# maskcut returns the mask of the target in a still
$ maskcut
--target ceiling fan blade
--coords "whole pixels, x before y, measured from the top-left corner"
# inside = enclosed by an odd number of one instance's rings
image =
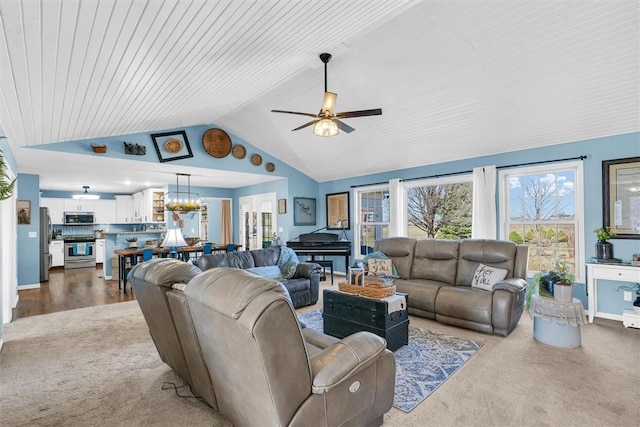
[[[292,131],[296,131],[304,128],[314,124],[319,120],[317,119],[315,119],[298,127],[294,129],[292,129]]]
[[[347,133],[349,133],[355,130],[355,129],[343,122],[337,119],[334,119],[334,121],[337,125],[339,129]]]
[[[301,112],[297,112],[281,110],[271,110],[271,112],[281,113],[290,114],[300,115],[317,118],[318,116],[317,114],[305,113]]]
[[[321,116],[324,112],[328,112],[328,115],[331,116],[334,114],[335,104],[336,106],[337,94],[335,93],[329,92],[325,92],[324,94],[324,98],[321,112]]]
[[[336,113],[335,117],[339,119],[343,118],[347,118],[367,116],[382,115],[382,109],[378,108],[376,109],[375,109],[355,111]]]

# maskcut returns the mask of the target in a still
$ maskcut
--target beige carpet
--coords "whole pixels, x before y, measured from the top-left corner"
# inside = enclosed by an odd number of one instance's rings
[[[173,390],[161,390],[164,382],[183,383],[159,359],[136,301],[132,301],[19,319],[4,327],[5,344],[0,355],[0,426],[176,426],[228,426],[228,422],[206,405],[195,399],[177,397]],[[506,338],[477,333],[411,316],[413,326],[451,335],[485,341],[484,345],[474,357],[415,409],[408,414],[394,408],[385,416],[385,426],[631,426],[640,418],[640,330],[623,328],[620,322],[602,321],[582,328],[582,349],[560,349],[539,343],[532,339],[532,322],[527,313],[513,333]],[[302,311],[320,309],[319,304]]]

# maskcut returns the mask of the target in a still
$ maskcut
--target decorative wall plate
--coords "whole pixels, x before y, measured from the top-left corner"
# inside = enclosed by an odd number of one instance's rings
[[[232,146],[231,140],[227,133],[220,129],[213,128],[208,130],[204,133],[202,143],[203,143],[203,147],[208,154],[216,158],[224,158],[231,152]]]
[[[243,159],[246,155],[246,151],[245,147],[241,144],[237,144],[233,146],[232,153],[235,158],[239,159]]]
[[[181,151],[183,146],[182,142],[180,140],[176,139],[170,139],[165,142],[164,147],[167,152],[172,153],[176,153]]]
[[[269,172],[274,172],[275,170],[275,164],[271,162],[267,162],[269,163],[266,163],[266,170]]]
[[[253,154],[250,159],[251,163],[255,166],[257,166],[261,165],[262,161],[262,157],[258,154]]]

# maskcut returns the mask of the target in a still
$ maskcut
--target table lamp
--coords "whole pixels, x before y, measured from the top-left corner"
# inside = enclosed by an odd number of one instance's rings
[[[161,247],[169,247],[169,257],[173,258],[177,258],[177,247],[183,247],[188,246],[181,232],[180,228],[168,229],[164,240],[161,244]]]

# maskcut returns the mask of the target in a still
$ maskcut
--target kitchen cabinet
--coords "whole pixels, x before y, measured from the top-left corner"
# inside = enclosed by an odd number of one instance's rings
[[[129,223],[133,221],[134,213],[133,195],[118,195],[114,196],[116,203],[116,223]]]
[[[71,212],[95,212],[95,204],[94,200],[84,200],[68,199],[64,199],[64,211]]]
[[[96,252],[96,263],[104,263],[105,255],[105,239],[96,239],[96,246],[95,244]]]
[[[95,224],[106,224],[117,223],[117,207],[116,200],[102,199],[94,201],[95,217]]]
[[[51,265],[53,267],[60,267],[64,266],[64,240],[52,240],[49,246],[49,252],[51,256],[52,260]]]
[[[141,192],[135,193],[133,196],[133,200],[134,222],[142,222],[146,223],[155,222],[165,223],[164,196],[164,189],[148,189]]]
[[[51,198],[43,197],[40,202],[41,206],[49,208],[49,215],[51,219],[52,224],[64,224],[64,210],[65,212],[64,203],[65,198]]]

